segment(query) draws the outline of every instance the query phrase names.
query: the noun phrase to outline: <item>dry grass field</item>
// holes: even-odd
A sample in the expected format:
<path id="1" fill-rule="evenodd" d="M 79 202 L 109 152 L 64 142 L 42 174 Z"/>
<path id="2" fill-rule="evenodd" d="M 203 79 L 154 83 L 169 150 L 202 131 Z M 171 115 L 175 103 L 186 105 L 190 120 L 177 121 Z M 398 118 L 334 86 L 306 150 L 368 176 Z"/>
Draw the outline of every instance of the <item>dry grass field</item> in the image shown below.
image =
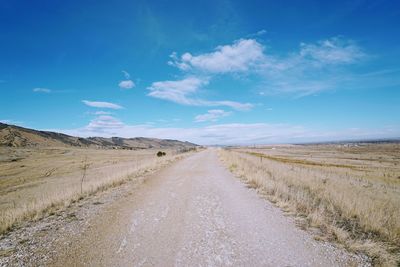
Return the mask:
<path id="1" fill-rule="evenodd" d="M 56 208 L 62 207 L 87 195 L 121 183 L 127 179 L 132 179 L 147 172 L 161 167 L 182 155 L 172 149 L 163 149 L 167 156 L 159 157 L 155 156 L 158 150 L 152 149 L 132 150 L 62 148 L 16 148 L 0 147 L 0 234 L 5 232 L 19 222 L 39 218 L 45 214 L 52 213 Z"/>
<path id="2" fill-rule="evenodd" d="M 376 265 L 391 266 L 399 265 L 400 241 L 400 144 L 370 144 L 348 145 L 331 144 L 333 145 L 290 145 L 221 149 L 220 157 L 229 169 L 247 183 L 249 187 L 253 187 L 270 200 L 287 211 L 296 214 L 302 225 L 318 232 L 317 238 L 334 241 L 353 251 L 363 252 L 370 256 Z"/>

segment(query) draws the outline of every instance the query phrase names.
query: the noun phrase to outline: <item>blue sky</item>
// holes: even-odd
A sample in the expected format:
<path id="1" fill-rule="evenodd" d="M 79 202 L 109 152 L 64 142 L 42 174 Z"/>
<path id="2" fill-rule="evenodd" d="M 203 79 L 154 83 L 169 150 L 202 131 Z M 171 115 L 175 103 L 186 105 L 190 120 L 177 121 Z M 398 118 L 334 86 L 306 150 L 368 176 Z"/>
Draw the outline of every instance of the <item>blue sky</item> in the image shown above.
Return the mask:
<path id="1" fill-rule="evenodd" d="M 57 131 L 80 136 L 115 136 L 132 137 L 139 136 L 180 139 L 203 144 L 246 144 L 303 142 L 333 140 L 400 137 L 400 4 L 396 1 L 274 1 L 14 1 L 0 1 L 0 121 L 31 128 Z"/>

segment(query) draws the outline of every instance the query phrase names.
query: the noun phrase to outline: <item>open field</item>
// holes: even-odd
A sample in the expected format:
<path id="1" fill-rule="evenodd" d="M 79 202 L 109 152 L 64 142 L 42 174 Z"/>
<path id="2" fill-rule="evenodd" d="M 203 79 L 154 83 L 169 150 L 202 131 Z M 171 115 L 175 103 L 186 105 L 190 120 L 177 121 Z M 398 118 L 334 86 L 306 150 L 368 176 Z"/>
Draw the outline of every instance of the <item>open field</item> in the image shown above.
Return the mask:
<path id="1" fill-rule="evenodd" d="M 126 182 L 122 185 L 81 200 L 58 214 L 30 223 L 30 230 L 19 228 L 0 240 L 0 254 L 1 266 L 251 266 L 370 266 L 370 260 L 362 255 L 355 255 L 325 242 L 314 240 L 313 235 L 297 227 L 293 218 L 287 216 L 278 208 L 258 196 L 255 190 L 247 188 L 245 184 L 234 177 L 219 161 L 217 149 L 207 149 L 198 153 L 194 153 L 140 179 Z"/>
<path id="2" fill-rule="evenodd" d="M 399 262 L 400 244 L 400 144 L 373 144 L 343 145 L 335 144 L 333 145 L 297 145 L 236 148 L 224 149 L 220 151 L 220 156 L 230 170 L 248 183 L 248 186 L 257 188 L 261 194 L 284 209 L 297 215 L 303 225 L 318 229 L 319 238 L 335 241 L 354 251 L 360 251 L 370 255 L 376 264 L 392 266 Z"/>
<path id="3" fill-rule="evenodd" d="M 29 219 L 39 218 L 44 214 L 53 212 L 54 208 L 66 205 L 86 195 L 120 183 L 127 179 L 130 179 L 154 169 L 158 168 L 179 157 L 178 150 L 170 149 L 163 149 L 167 155 L 160 158 L 156 156 L 158 149 L 127 150 L 99 149 L 61 148 L 14 148 L 0 147 L 0 233 L 5 232 L 17 223 Z"/>

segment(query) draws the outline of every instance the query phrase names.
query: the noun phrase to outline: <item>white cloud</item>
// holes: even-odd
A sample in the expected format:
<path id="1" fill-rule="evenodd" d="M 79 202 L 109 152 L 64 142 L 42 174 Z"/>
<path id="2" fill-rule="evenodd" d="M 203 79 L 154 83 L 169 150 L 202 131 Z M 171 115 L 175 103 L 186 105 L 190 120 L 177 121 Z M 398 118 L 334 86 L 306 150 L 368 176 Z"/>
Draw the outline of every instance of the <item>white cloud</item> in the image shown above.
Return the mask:
<path id="1" fill-rule="evenodd" d="M 140 136 L 145 137 L 168 139 L 175 139 L 192 142 L 204 145 L 210 145 L 214 144 L 225 145 L 245 144 L 249 145 L 256 144 L 281 143 L 293 143 L 344 140 L 358 139 L 387 138 L 395 138 L 400 136 L 400 126 L 393 126 L 380 129 L 367 129 L 359 128 L 345 129 L 338 131 L 323 131 L 307 128 L 301 125 L 279 124 L 257 123 L 240 123 L 220 124 L 208 126 L 188 128 L 168 127 L 157 127 L 148 124 L 132 125 L 125 124 L 116 118 L 111 116 L 99 116 L 91 121 L 87 126 L 81 128 L 68 130 L 51 130 L 61 132 L 72 135 L 85 137 L 92 136 L 101 136 L 105 137 L 118 136 L 127 138 Z"/>
<path id="2" fill-rule="evenodd" d="M 304 58 L 308 58 L 319 62 L 325 64 L 347 64 L 354 63 L 359 60 L 365 57 L 365 55 L 359 47 L 354 43 L 348 40 L 345 40 L 341 38 L 336 37 L 321 41 L 316 44 L 309 44 L 301 43 L 300 56 Z"/>
<path id="3" fill-rule="evenodd" d="M 208 110 L 208 112 L 204 114 L 197 115 L 195 118 L 195 121 L 198 122 L 203 122 L 210 121 L 214 122 L 220 119 L 221 118 L 231 115 L 231 112 L 227 112 L 223 110 Z"/>
<path id="4" fill-rule="evenodd" d="M 252 33 L 247 35 L 247 38 L 251 38 L 263 36 L 263 35 L 267 34 L 267 30 L 263 29 L 262 29 L 254 33 Z"/>
<path id="5" fill-rule="evenodd" d="M 264 56 L 263 51 L 263 46 L 255 40 L 251 39 L 241 39 L 236 41 L 231 45 L 218 46 L 214 52 L 202 54 L 195 56 L 187 52 L 182 55 L 179 60 L 176 53 L 171 54 L 172 60 L 167 63 L 170 65 L 175 66 L 182 70 L 186 71 L 191 69 L 203 71 L 211 73 L 226 73 L 245 72 L 247 71 L 259 62 L 263 60 Z"/>
<path id="6" fill-rule="evenodd" d="M 117 104 L 112 103 L 108 102 L 93 101 L 83 100 L 81 101 L 86 105 L 91 107 L 102 108 L 118 109 L 122 109 L 123 107 Z"/>
<path id="7" fill-rule="evenodd" d="M 187 52 L 178 57 L 177 52 L 171 53 L 171 60 L 167 63 L 186 72 L 202 71 L 210 75 L 214 74 L 229 73 L 234 75 L 240 74 L 253 74 L 260 78 L 259 89 L 260 95 L 279 94 L 289 94 L 297 96 L 304 96 L 340 87 L 348 79 L 351 72 L 347 67 L 361 61 L 368 57 L 355 42 L 339 37 L 333 37 L 313 43 L 301 43 L 298 50 L 284 56 L 272 53 L 271 48 L 269 53 L 265 53 L 265 46 L 253 39 L 240 39 L 230 45 L 218 46 L 213 52 L 196 55 Z M 263 30 L 258 34 L 264 34 Z"/>
<path id="8" fill-rule="evenodd" d="M 267 30 L 263 29 L 261 30 L 260 30 L 255 34 L 258 36 L 259 36 L 263 35 L 267 33 Z"/>
<path id="9" fill-rule="evenodd" d="M 108 115 L 113 114 L 111 112 L 103 111 L 97 111 L 92 114 L 99 115 Z"/>
<path id="10" fill-rule="evenodd" d="M 354 42 L 337 37 L 332 38 L 320 41 L 314 44 L 309 44 L 301 43 L 298 51 L 291 53 L 284 57 L 277 56 L 272 54 L 265 57 L 266 59 L 255 72 L 262 77 L 259 87 L 259 95 L 280 94 L 289 94 L 299 97 L 314 94 L 335 88 L 344 87 L 344 85 L 351 77 L 351 70 L 349 66 L 360 62 L 368 56 Z"/>
<path id="11" fill-rule="evenodd" d="M 119 87 L 122 89 L 130 89 L 134 87 L 135 87 L 135 83 L 131 80 L 124 80 L 119 83 Z"/>
<path id="12" fill-rule="evenodd" d="M 45 88 L 35 88 L 34 87 L 33 92 L 40 93 L 51 93 L 52 91 L 51 89 Z"/>
<path id="13" fill-rule="evenodd" d="M 154 82 L 148 89 L 151 91 L 148 95 L 153 97 L 170 101 L 180 104 L 184 105 L 195 106 L 227 106 L 235 109 L 242 110 L 246 110 L 251 109 L 253 105 L 249 103 L 241 103 L 233 101 L 214 101 L 199 99 L 194 97 L 195 93 L 199 91 L 201 87 L 209 83 L 209 79 L 201 79 L 197 77 L 192 76 L 181 80 L 173 81 L 164 81 Z"/>
<path id="14" fill-rule="evenodd" d="M 106 115 L 101 115 L 92 120 L 86 127 L 86 130 L 93 132 L 98 132 L 99 134 L 103 133 L 107 133 L 113 130 L 114 129 L 120 129 L 124 127 L 124 124 L 119 120 L 112 116 Z"/>
<path id="15" fill-rule="evenodd" d="M 118 85 L 121 89 L 130 89 L 135 87 L 136 86 L 134 82 L 129 78 L 131 77 L 130 75 L 127 71 L 123 70 L 122 71 L 122 72 L 125 78 L 125 80 L 120 81 Z"/>
<path id="16" fill-rule="evenodd" d="M 200 102 L 199 100 L 199 105 L 204 106 L 225 106 L 230 107 L 234 109 L 244 111 L 252 109 L 254 106 L 253 104 L 249 103 L 244 103 L 232 101 L 213 101 L 201 100 Z"/>
<path id="17" fill-rule="evenodd" d="M 190 94 L 193 94 L 198 91 L 201 86 L 208 84 L 208 79 L 200 79 L 196 77 L 189 77 L 182 80 L 172 81 L 163 81 L 155 82 L 148 88 L 151 92 L 147 95 L 154 97 L 171 101 L 177 103 L 187 105 L 194 105 L 192 99 L 188 98 Z"/>
<path id="18" fill-rule="evenodd" d="M 225 106 L 240 110 L 249 110 L 254 106 L 249 103 L 242 103 L 228 100 L 214 101 L 196 98 L 196 94 L 202 88 L 208 85 L 214 74 L 230 74 L 237 75 L 238 73 L 255 75 L 259 81 L 257 88 L 259 95 L 286 94 L 298 97 L 314 94 L 342 86 L 349 82 L 351 72 L 347 71 L 346 66 L 360 62 L 366 55 L 355 42 L 339 37 L 335 37 L 309 44 L 301 43 L 297 52 L 289 53 L 285 56 L 264 53 L 265 49 L 262 44 L 253 39 L 240 39 L 230 45 L 218 46 L 213 52 L 196 55 L 186 52 L 179 57 L 175 51 L 170 55 L 171 59 L 168 64 L 177 67 L 185 72 L 192 73 L 190 77 L 175 81 L 163 81 L 155 82 L 148 88 L 151 92 L 147 95 L 185 105 L 200 106 Z M 198 78 L 201 72 L 207 74 L 207 78 Z M 265 34 L 264 29 L 256 34 Z"/>

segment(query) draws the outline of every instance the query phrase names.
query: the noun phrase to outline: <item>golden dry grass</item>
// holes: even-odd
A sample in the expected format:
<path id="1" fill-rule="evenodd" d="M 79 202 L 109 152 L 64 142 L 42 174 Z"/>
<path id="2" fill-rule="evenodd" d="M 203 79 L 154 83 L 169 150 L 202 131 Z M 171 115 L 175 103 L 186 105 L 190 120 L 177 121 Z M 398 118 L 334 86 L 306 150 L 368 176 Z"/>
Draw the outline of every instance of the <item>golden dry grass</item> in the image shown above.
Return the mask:
<path id="1" fill-rule="evenodd" d="M 157 150 L 149 149 L 132 151 L 128 150 L 109 150 L 66 148 L 4 148 L 0 149 L 0 234 L 10 229 L 16 224 L 23 221 L 39 218 L 58 207 L 67 206 L 72 202 L 100 190 L 123 183 L 126 179 L 132 179 L 147 172 L 158 168 L 181 156 L 177 152 L 171 149 L 163 150 L 168 154 L 163 157 L 156 157 Z M 81 183 L 85 164 L 88 165 L 83 183 Z"/>
<path id="2" fill-rule="evenodd" d="M 270 200 L 286 210 L 298 215 L 306 226 L 317 227 L 321 230 L 319 238 L 333 240 L 343 245 L 351 250 L 363 252 L 369 255 L 377 265 L 392 266 L 399 264 L 400 240 L 400 144 L 369 144 L 360 146 L 326 145 L 286 146 L 226 149 L 220 151 L 220 156 L 230 170 L 247 182 L 250 187 L 256 188 Z"/>

